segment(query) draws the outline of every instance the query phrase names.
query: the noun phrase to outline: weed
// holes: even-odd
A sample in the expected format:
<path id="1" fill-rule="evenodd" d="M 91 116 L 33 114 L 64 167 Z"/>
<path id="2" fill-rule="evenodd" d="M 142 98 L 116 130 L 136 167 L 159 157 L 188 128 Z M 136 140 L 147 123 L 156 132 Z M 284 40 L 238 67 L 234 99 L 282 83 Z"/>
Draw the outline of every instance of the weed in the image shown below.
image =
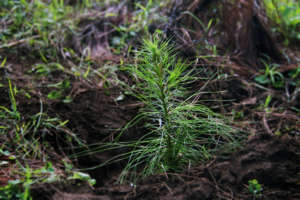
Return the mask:
<path id="1" fill-rule="evenodd" d="M 270 84 L 275 87 L 278 88 L 283 87 L 284 85 L 284 78 L 283 74 L 278 71 L 278 69 L 279 65 L 275 64 L 271 64 L 271 65 L 264 61 L 263 62 L 265 66 L 264 74 L 259 76 L 255 77 L 255 81 L 256 81 L 261 84 Z"/>
<path id="2" fill-rule="evenodd" d="M 253 198 L 253 200 L 260 198 L 262 196 L 262 192 L 263 188 L 262 187 L 256 179 L 251 179 L 253 180 L 249 180 L 248 183 L 248 189 L 251 194 L 252 194 Z"/>
<path id="3" fill-rule="evenodd" d="M 40 168 L 36 169 L 34 169 L 28 166 L 24 168 L 25 167 L 20 167 L 21 170 L 18 170 L 19 175 L 20 174 L 18 179 L 8 181 L 8 184 L 2 187 L 0 187 L 0 198 L 4 200 L 16 199 L 25 200 L 31 200 L 32 198 L 30 194 L 30 189 L 32 185 L 38 182 L 41 183 L 49 183 L 54 182 L 60 180 L 60 175 L 53 167 L 52 163 L 49 161 L 46 165 Z"/>
<path id="4" fill-rule="evenodd" d="M 9 182 L 6 186 L 2 187 L 0 187 L 0 198 L 4 200 L 17 199 L 23 200 L 27 200 L 32 199 L 30 196 L 28 189 L 25 191 L 20 187 L 20 184 L 23 183 L 19 180 L 12 180 L 14 181 L 9 181 Z M 26 184 L 27 188 L 28 188 L 28 184 Z"/>
<path id="5" fill-rule="evenodd" d="M 277 64 L 268 64 L 267 62 L 263 61 L 263 62 L 265 66 L 264 74 L 255 77 L 255 81 L 263 85 L 272 86 L 278 89 L 283 89 L 284 87 L 286 94 L 287 102 L 293 103 L 297 101 L 297 96 L 299 95 L 300 89 L 300 72 L 300 67 L 294 68 L 296 69 L 291 70 L 287 73 L 281 73 L 279 70 L 279 65 Z"/>
<path id="6" fill-rule="evenodd" d="M 244 112 L 242 111 L 237 111 L 234 109 L 232 109 L 231 113 L 233 117 L 233 119 L 243 119 L 244 117 Z"/>
<path id="7" fill-rule="evenodd" d="M 73 171 L 73 172 L 72 176 L 70 176 L 66 179 L 71 180 L 80 180 L 86 182 L 88 182 L 90 186 L 92 186 L 96 184 L 96 180 L 91 178 L 89 174 L 77 171 Z"/>
<path id="8" fill-rule="evenodd" d="M 59 82 L 55 84 L 48 84 L 48 88 L 56 88 L 50 92 L 47 96 L 50 99 L 62 99 L 64 97 L 63 102 L 68 103 L 72 101 L 72 99 L 68 96 L 65 97 L 63 95 L 64 91 L 70 88 L 70 84 L 69 80 L 65 79 L 65 80 Z"/>

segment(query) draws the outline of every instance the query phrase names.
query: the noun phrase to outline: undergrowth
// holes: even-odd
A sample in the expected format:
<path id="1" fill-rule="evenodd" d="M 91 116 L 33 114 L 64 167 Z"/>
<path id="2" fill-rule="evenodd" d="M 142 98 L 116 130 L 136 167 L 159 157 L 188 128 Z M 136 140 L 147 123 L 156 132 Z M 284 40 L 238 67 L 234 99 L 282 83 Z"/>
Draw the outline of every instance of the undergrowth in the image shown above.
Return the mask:
<path id="1" fill-rule="evenodd" d="M 266 8 L 267 14 L 277 25 L 274 29 L 283 35 L 285 39 L 285 43 L 288 44 L 295 40 L 299 42 L 300 40 L 300 14 L 299 16 L 300 10 L 300 3 L 296 0 L 264 0 L 264 1 Z"/>
<path id="2" fill-rule="evenodd" d="M 68 19 L 68 17 L 73 10 L 72 7 L 65 5 L 63 0 L 55 0 L 48 3 L 38 0 L 30 2 L 23 0 L 12 1 L 10 0 L 5 0 L 0 3 L 1 30 L 0 33 L 0 40 L 1 44 L 0 49 L 5 49 L 8 51 L 13 51 L 14 47 L 17 46 L 22 45 L 31 51 L 40 56 L 42 60 L 46 62 L 50 59 L 57 59 L 59 47 L 65 42 L 66 36 L 72 29 L 73 25 L 73 21 Z"/>
<path id="3" fill-rule="evenodd" d="M 46 114 L 43 109 L 43 102 L 40 103 L 40 112 L 29 117 L 22 113 L 18 108 L 18 103 L 15 96 L 18 94 L 18 89 L 12 85 L 11 80 L 7 77 L 8 87 L 8 94 L 10 102 L 10 107 L 0 105 L 0 151 L 1 181 L 7 181 L 6 185 L 0 187 L 0 199 L 6 200 L 17 199 L 27 200 L 31 198 L 30 192 L 32 185 L 57 182 L 62 181 L 68 177 L 71 179 L 79 179 L 93 183 L 91 179 L 87 179 L 87 173 L 83 179 L 79 172 L 72 168 L 72 163 L 58 154 L 59 149 L 54 149 L 60 145 L 57 140 L 65 140 L 69 142 L 69 146 L 84 146 L 85 144 L 73 133 L 65 127 L 68 121 L 62 121 L 56 117 L 51 117 Z M 52 139 L 57 141 L 55 146 L 51 143 Z M 65 170 L 58 166 L 65 166 Z M 63 134 L 62 137 L 57 135 Z M 52 161 L 56 162 L 53 165 Z"/>

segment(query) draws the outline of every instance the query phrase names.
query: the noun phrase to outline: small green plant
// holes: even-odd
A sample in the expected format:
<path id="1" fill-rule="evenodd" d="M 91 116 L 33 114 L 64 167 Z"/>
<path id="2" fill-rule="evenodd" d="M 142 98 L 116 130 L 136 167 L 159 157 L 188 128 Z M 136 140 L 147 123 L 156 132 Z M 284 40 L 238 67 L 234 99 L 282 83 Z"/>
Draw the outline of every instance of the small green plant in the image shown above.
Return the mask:
<path id="1" fill-rule="evenodd" d="M 69 80 L 65 79 L 65 80 L 59 82 L 55 84 L 50 84 L 49 83 L 48 88 L 55 88 L 46 96 L 50 99 L 63 99 L 62 101 L 66 103 L 68 103 L 72 101 L 72 99 L 68 96 L 65 97 L 63 93 L 68 89 L 70 88 L 70 84 Z"/>
<path id="2" fill-rule="evenodd" d="M 70 175 L 67 179 L 70 180 L 78 180 L 86 182 L 91 186 L 95 185 L 96 184 L 96 180 L 91 178 L 89 174 L 77 171 L 74 171 L 71 177 Z"/>
<path id="3" fill-rule="evenodd" d="M 272 99 L 272 95 L 269 94 L 266 99 L 263 108 L 264 106 L 264 109 L 266 113 L 270 113 L 271 111 L 269 107 L 270 104 Z"/>
<path id="4" fill-rule="evenodd" d="M 26 200 L 33 199 L 29 197 L 31 196 L 30 195 L 28 189 L 26 191 L 24 191 L 22 187 L 19 186 L 23 183 L 19 180 L 11 180 L 13 181 L 9 181 L 7 185 L 3 187 L 0 187 L 0 199 L 6 200 L 15 199 Z M 26 183 L 27 187 L 28 188 L 28 186 Z"/>
<path id="5" fill-rule="evenodd" d="M 299 88 L 300 86 L 300 63 L 297 68 L 293 70 L 290 71 L 288 75 L 289 75 L 289 76 L 290 81 L 291 79 L 290 84 L 293 86 L 297 88 Z"/>
<path id="6" fill-rule="evenodd" d="M 266 62 L 267 61 L 261 61 L 264 63 L 265 67 L 264 74 L 260 75 L 256 77 L 255 76 L 255 81 L 256 81 L 261 84 L 270 84 L 275 87 L 278 88 L 282 87 L 284 86 L 284 82 L 285 80 L 283 74 L 278 71 L 278 69 L 279 65 L 275 64 L 271 64 L 271 65 Z"/>
<path id="7" fill-rule="evenodd" d="M 133 141 L 121 142 L 118 140 L 124 132 L 121 133 L 114 143 L 105 145 L 93 150 L 96 152 L 103 151 L 109 149 L 124 148 L 132 150 L 119 155 L 104 163 L 101 166 L 122 160 L 128 160 L 127 164 L 121 174 L 120 181 L 129 180 L 134 181 L 138 172 L 142 171 L 143 176 L 147 176 L 152 174 L 163 173 L 182 170 L 184 166 L 191 164 L 200 160 L 204 161 L 210 159 L 211 153 L 228 144 L 227 150 L 237 146 L 233 129 L 229 126 L 225 125 L 225 121 L 220 115 L 216 114 L 207 107 L 198 103 L 194 99 L 195 95 L 189 96 L 187 90 L 187 85 L 196 79 L 191 75 L 194 69 L 189 69 L 187 64 L 176 58 L 176 53 L 168 41 L 163 41 L 159 40 L 160 35 L 156 34 L 150 39 L 144 39 L 142 48 L 137 53 L 136 65 L 132 65 L 126 68 L 132 75 L 136 81 L 135 85 L 130 87 L 130 92 L 144 104 L 144 108 L 140 109 L 140 114 L 123 129 L 125 129 L 136 124 L 141 121 L 145 122 L 144 126 L 147 132 L 138 139 Z"/>
<path id="8" fill-rule="evenodd" d="M 242 111 L 237 111 L 234 109 L 232 109 L 231 113 L 233 117 L 233 119 L 243 119 L 244 117 L 244 112 Z"/>
<path id="9" fill-rule="evenodd" d="M 262 196 L 262 192 L 263 188 L 262 187 L 259 183 L 257 179 L 251 179 L 253 180 L 249 180 L 248 183 L 248 188 L 249 192 L 253 195 L 253 200 L 260 198 Z"/>
<path id="10" fill-rule="evenodd" d="M 28 166 L 26 167 L 20 167 L 20 169 L 17 174 L 22 175 L 17 179 L 13 180 L 9 180 L 7 185 L 0 187 L 0 199 L 7 200 L 13 199 L 28 200 L 32 200 L 32 198 L 30 192 L 31 186 L 36 183 L 49 183 L 60 180 L 60 175 L 54 169 L 52 165 L 52 163 L 48 162 L 45 166 L 37 169 L 34 169 Z M 19 165 L 21 165 L 20 162 Z"/>

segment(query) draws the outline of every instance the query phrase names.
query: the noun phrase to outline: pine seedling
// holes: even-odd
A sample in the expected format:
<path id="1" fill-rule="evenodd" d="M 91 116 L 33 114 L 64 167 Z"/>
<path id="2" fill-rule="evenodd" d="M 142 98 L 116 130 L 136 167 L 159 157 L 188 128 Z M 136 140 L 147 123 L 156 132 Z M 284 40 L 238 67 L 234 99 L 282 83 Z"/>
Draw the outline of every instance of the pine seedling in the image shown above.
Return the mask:
<path id="1" fill-rule="evenodd" d="M 137 53 L 136 64 L 127 68 L 136 80 L 136 84 L 131 93 L 136 97 L 145 105 L 140 111 L 140 113 L 136 120 L 146 120 L 145 127 L 149 132 L 136 141 L 130 142 L 132 150 L 127 156 L 129 156 L 129 161 L 122 174 L 121 181 L 132 170 L 142 166 L 142 171 L 145 176 L 157 173 L 162 173 L 181 170 L 183 167 L 196 161 L 208 159 L 212 148 L 216 148 L 225 142 L 235 142 L 231 134 L 232 130 L 229 126 L 225 125 L 221 117 L 213 112 L 208 107 L 192 102 L 193 96 L 186 98 L 187 92 L 187 85 L 196 79 L 192 75 L 193 70 L 185 63 L 181 60 L 177 58 L 174 48 L 169 44 L 169 41 L 160 41 L 159 35 L 155 35 L 150 39 L 145 39 L 141 48 Z"/>
<path id="2" fill-rule="evenodd" d="M 98 153 L 109 150 L 122 149 L 123 153 L 113 157 L 99 166 L 98 167 L 126 160 L 127 163 L 120 176 L 119 180 L 121 183 L 126 180 L 136 181 L 137 177 L 144 177 L 155 174 L 180 171 L 185 167 L 199 161 L 204 161 L 210 159 L 212 153 L 228 144 L 227 149 L 233 149 L 237 144 L 231 127 L 226 125 L 223 118 L 205 106 L 197 103 L 196 99 L 197 93 L 189 97 L 188 90 L 188 86 L 197 78 L 192 75 L 196 73 L 184 62 L 177 58 L 175 50 L 172 46 L 169 41 L 163 41 L 159 39 L 160 35 L 154 35 L 152 38 L 144 40 L 141 48 L 136 54 L 136 64 L 131 65 L 126 68 L 132 76 L 135 81 L 135 86 L 128 86 L 130 93 L 145 105 L 140 110 L 139 114 L 130 122 L 126 126 L 114 142 L 110 143 L 96 145 L 97 147 L 88 152 L 83 152 L 76 156 L 82 156 L 87 155 L 93 152 Z M 142 122 L 144 127 L 142 136 L 135 140 L 123 141 L 119 140 L 129 127 L 135 126 Z"/>

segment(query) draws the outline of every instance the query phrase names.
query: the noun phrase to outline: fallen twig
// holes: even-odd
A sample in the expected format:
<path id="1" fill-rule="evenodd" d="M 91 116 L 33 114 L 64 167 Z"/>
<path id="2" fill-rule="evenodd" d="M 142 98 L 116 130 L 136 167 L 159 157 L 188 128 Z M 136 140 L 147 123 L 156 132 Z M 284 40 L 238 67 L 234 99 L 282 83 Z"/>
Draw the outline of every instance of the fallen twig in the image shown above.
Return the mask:
<path id="1" fill-rule="evenodd" d="M 267 122 L 266 115 L 265 113 L 263 116 L 263 123 L 264 127 L 266 130 L 268 134 L 272 135 L 272 132 Z"/>
<path id="2" fill-rule="evenodd" d="M 6 44 L 0 46 L 0 49 L 13 47 L 14 46 L 22 44 L 28 42 L 30 40 L 39 38 L 42 36 L 36 35 L 38 36 L 34 36 L 27 38 L 16 41 Z"/>

